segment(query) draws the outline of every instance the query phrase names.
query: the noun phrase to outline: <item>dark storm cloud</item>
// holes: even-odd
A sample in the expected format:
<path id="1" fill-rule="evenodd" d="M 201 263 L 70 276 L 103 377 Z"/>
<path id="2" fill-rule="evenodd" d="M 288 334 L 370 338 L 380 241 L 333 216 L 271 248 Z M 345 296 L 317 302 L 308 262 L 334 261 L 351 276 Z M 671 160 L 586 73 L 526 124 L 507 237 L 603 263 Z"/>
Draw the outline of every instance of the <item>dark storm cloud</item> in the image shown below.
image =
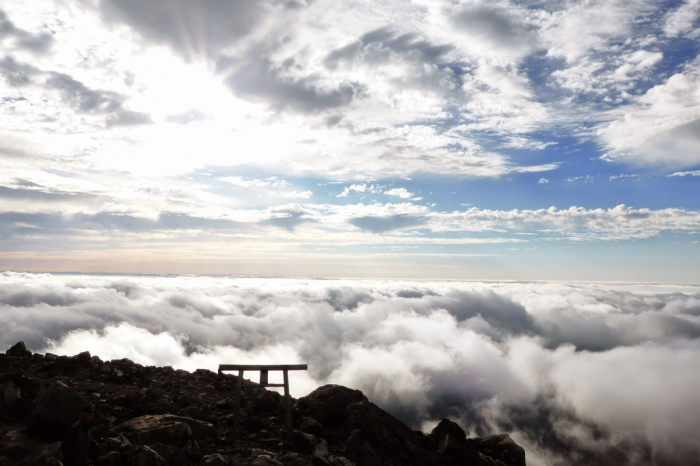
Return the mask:
<path id="1" fill-rule="evenodd" d="M 38 54 L 46 53 L 52 46 L 54 39 L 50 34 L 46 33 L 33 34 L 23 29 L 16 27 L 4 11 L 0 9 L 0 42 L 8 38 L 13 41 L 14 47 Z"/>
<path id="2" fill-rule="evenodd" d="M 402 214 L 383 217 L 369 216 L 358 217 L 350 219 L 349 223 L 363 230 L 375 233 L 383 233 L 400 229 L 420 226 L 426 223 L 425 218 Z"/>
<path id="3" fill-rule="evenodd" d="M 309 363 L 312 384 L 341 383 L 364 390 L 368 397 L 415 427 L 448 416 L 460 422 L 473 436 L 508 431 L 527 451 L 529 464 L 554 466 L 573 465 L 694 464 L 700 452 L 694 439 L 700 434 L 700 396 L 695 388 L 700 381 L 700 336 L 697 331 L 700 294 L 683 292 L 653 294 L 545 284 L 415 283 L 324 281 L 189 277 L 86 276 L 0 273 L 0 344 L 6 347 L 22 339 L 32 348 L 76 353 L 85 349 L 109 358 L 128 356 L 153 363 L 190 367 L 190 362 L 213 366 L 229 355 L 279 355 Z"/>

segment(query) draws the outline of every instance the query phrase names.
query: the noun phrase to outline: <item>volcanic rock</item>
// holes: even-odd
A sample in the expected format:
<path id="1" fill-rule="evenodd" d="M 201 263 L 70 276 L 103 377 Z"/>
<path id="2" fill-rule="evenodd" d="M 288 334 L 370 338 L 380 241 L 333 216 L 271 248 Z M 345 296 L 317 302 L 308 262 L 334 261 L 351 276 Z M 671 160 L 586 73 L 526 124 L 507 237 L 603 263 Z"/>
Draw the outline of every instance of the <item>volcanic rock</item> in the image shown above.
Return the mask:
<path id="1" fill-rule="evenodd" d="M 298 400 L 298 409 L 303 415 L 307 415 L 328 426 L 340 424 L 343 419 L 343 415 L 347 407 L 352 403 L 367 401 L 367 399 L 359 390 L 355 390 L 338 385 L 329 384 L 319 387 L 308 395 Z"/>
<path id="2" fill-rule="evenodd" d="M 64 383 L 59 381 L 44 389 L 39 392 L 35 401 L 28 432 L 32 435 L 45 441 L 56 441 L 61 439 L 68 428 L 78 420 L 79 414 L 86 402 L 75 389 L 67 387 Z"/>
<path id="3" fill-rule="evenodd" d="M 291 442 L 287 440 L 284 405 L 281 395 L 261 387 L 246 387 L 241 394 L 242 401 L 235 438 L 233 404 L 238 378 L 201 369 L 193 373 L 168 367 L 142 366 L 126 359 L 103 361 L 86 351 L 75 356 L 33 355 L 19 344 L 11 348 L 10 354 L 0 354 L 0 465 L 55 466 L 57 445 L 68 427 L 76 422 L 87 398 L 96 408 L 91 435 L 100 442 L 98 466 L 252 466 L 459 466 L 525 466 L 524 451 L 506 434 L 470 439 L 456 423 L 444 419 L 429 435 L 414 431 L 367 399 L 360 391 L 336 385 L 324 385 L 299 400 L 291 399 L 292 422 L 297 428 Z"/>
<path id="4" fill-rule="evenodd" d="M 32 353 L 26 349 L 25 343 L 20 341 L 16 344 L 6 351 L 6 354 L 10 356 L 21 357 L 31 357 Z"/>

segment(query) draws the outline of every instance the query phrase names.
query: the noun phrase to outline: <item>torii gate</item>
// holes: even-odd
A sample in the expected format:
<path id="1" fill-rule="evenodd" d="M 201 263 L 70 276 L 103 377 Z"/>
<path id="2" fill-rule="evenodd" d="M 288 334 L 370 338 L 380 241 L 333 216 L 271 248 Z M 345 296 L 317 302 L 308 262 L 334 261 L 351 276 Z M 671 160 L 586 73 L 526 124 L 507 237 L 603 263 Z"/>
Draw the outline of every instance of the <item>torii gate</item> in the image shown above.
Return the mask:
<path id="1" fill-rule="evenodd" d="M 241 392 L 243 385 L 243 377 L 244 371 L 260 371 L 260 384 L 250 383 L 245 386 L 273 387 L 284 387 L 285 412 L 287 436 L 288 440 L 291 440 L 292 432 L 288 371 L 299 370 L 308 370 L 307 364 L 287 365 L 243 365 L 221 364 L 217 372 L 221 374 L 225 371 L 238 371 L 238 376 L 236 390 L 233 432 L 232 431 L 233 442 L 235 445 L 238 428 L 240 414 Z M 283 371 L 283 384 L 272 384 L 268 382 L 268 371 Z"/>

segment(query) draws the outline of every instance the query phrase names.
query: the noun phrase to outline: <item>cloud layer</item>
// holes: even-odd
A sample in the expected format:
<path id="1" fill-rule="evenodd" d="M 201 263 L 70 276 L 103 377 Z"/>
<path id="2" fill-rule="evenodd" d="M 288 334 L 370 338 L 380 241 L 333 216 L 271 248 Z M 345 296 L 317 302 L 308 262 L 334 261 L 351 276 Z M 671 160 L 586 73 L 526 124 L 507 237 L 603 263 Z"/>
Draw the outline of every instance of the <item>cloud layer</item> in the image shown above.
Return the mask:
<path id="1" fill-rule="evenodd" d="M 292 390 L 299 397 L 321 383 L 341 383 L 363 390 L 371 399 L 416 427 L 427 429 L 445 415 L 457 420 L 474 435 L 508 431 L 527 449 L 529 465 L 589 464 L 695 464 L 700 453 L 694 440 L 700 432 L 697 359 L 700 355 L 700 291 L 695 287 L 636 285 L 562 285 L 542 283 L 443 283 L 330 281 L 195 277 L 50 275 L 5 272 L 0 283 L 0 343 L 6 346 L 23 339 L 32 350 L 73 354 L 86 349 L 107 359 L 127 357 L 144 364 L 167 364 L 192 370 L 198 367 L 215 368 L 221 362 L 308 362 L 309 373 L 294 377 Z"/>

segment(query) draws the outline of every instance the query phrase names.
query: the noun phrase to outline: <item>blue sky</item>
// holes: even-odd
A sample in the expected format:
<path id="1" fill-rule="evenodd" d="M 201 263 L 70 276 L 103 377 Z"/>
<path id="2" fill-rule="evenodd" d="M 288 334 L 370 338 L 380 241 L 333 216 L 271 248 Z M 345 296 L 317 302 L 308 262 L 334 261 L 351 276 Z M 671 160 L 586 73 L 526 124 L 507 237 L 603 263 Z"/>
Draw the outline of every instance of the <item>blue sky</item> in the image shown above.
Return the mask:
<path id="1" fill-rule="evenodd" d="M 0 268 L 14 270 L 146 273 L 250 274 L 254 275 L 519 280 L 595 280 L 700 283 L 700 5 L 697 0 L 669 2 L 629 1 L 482 2 L 478 1 L 349 2 L 307 1 L 221 2 L 81 0 L 24 2 L 8 0 L 0 8 Z"/>

